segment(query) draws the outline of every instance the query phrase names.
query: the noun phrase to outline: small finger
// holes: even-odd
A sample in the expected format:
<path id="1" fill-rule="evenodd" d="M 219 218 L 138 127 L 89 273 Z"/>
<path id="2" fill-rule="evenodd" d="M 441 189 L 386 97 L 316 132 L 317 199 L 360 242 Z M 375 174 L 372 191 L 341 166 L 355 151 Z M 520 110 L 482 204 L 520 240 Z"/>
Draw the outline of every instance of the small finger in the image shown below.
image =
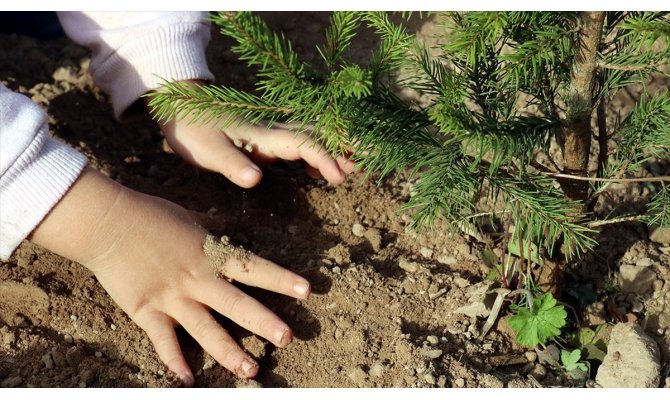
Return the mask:
<path id="1" fill-rule="evenodd" d="M 356 170 L 356 163 L 347 157 L 339 156 L 336 160 L 337 163 L 341 171 L 342 171 L 346 174 L 350 174 Z"/>
<path id="2" fill-rule="evenodd" d="M 290 329 L 282 320 L 266 307 L 255 299 L 249 296 L 234 286 L 223 280 L 213 280 L 202 284 L 199 291 L 192 295 L 196 300 L 209 306 L 242 327 L 269 340 L 278 347 L 284 347 L 289 344 L 292 339 L 292 334 Z"/>
<path id="3" fill-rule="evenodd" d="M 258 365 L 248 354 L 244 352 L 229 334 L 227 333 L 204 307 L 203 305 L 192 301 L 182 303 L 176 314 L 176 318 L 193 338 L 220 364 L 225 368 L 236 374 L 239 378 L 250 378 L 256 375 L 258 371 Z"/>
<path id="4" fill-rule="evenodd" d="M 319 172 L 319 170 L 309 165 L 305 165 L 305 169 L 308 176 L 315 179 L 323 179 L 323 175 Z"/>
<path id="5" fill-rule="evenodd" d="M 268 153 L 278 158 L 286 160 L 295 160 L 302 159 L 313 168 L 319 171 L 322 176 L 329 182 L 333 184 L 337 184 L 342 183 L 345 179 L 345 175 L 340 169 L 336 161 L 333 159 L 325 148 L 304 135 L 284 130 L 276 130 L 259 144 L 259 151 L 263 153 Z"/>
<path id="6" fill-rule="evenodd" d="M 310 284 L 305 278 L 274 263 L 228 243 L 221 243 L 217 241 L 213 245 L 207 241 L 205 246 L 211 253 L 219 253 L 224 252 L 236 254 L 239 256 L 220 259 L 215 255 L 208 257 L 208 263 L 221 263 L 221 265 L 213 265 L 214 269 L 226 277 L 240 282 L 246 285 L 260 288 L 296 298 L 303 299 L 307 298 L 311 292 Z M 211 236 L 206 240 L 211 240 Z"/>
<path id="7" fill-rule="evenodd" d="M 188 387 L 192 387 L 194 383 L 194 377 L 184 357 L 175 333 L 171 318 L 160 312 L 157 311 L 147 316 L 144 320 L 138 321 L 138 325 L 145 331 L 153 344 L 156 352 L 161 360 L 167 367 L 171 371 L 178 377 L 184 386 Z"/>

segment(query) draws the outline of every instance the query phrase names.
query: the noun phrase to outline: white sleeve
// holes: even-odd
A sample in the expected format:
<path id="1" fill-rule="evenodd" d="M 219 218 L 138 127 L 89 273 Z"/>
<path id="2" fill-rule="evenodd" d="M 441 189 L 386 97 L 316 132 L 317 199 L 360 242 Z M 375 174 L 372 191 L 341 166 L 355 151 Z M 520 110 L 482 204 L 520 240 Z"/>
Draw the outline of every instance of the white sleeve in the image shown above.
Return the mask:
<path id="1" fill-rule="evenodd" d="M 90 71 L 96 84 L 111 96 L 114 111 L 117 118 L 142 95 L 151 90 L 159 87 L 164 79 L 170 81 L 192 79 L 213 80 L 213 76 L 207 66 L 205 54 L 205 48 L 210 38 L 210 25 L 205 19 L 207 12 L 58 12 L 59 18 L 65 31 L 72 40 L 91 49 L 93 54 L 90 66 Z"/>
<path id="2" fill-rule="evenodd" d="M 27 97 L 13 92 L 0 83 L 0 259 L 6 261 L 22 240 L 28 236 L 66 192 L 80 174 L 87 162 L 86 157 L 48 134 L 47 114 Z"/>

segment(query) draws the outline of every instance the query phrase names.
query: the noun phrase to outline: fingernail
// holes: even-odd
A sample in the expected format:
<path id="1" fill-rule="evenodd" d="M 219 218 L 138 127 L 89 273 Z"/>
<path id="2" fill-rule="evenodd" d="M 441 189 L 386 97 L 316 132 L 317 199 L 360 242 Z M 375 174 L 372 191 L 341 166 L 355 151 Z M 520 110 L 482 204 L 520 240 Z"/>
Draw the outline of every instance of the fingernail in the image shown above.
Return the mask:
<path id="1" fill-rule="evenodd" d="M 258 366 L 254 363 L 248 360 L 244 360 L 241 365 L 241 370 L 244 376 L 248 376 L 253 369 L 257 367 Z"/>
<path id="2" fill-rule="evenodd" d="M 306 282 L 302 282 L 295 284 L 293 287 L 294 292 L 301 296 L 305 296 L 308 294 L 309 290 L 309 284 Z"/>
<path id="3" fill-rule="evenodd" d="M 261 170 L 254 166 L 246 166 L 241 172 L 241 176 L 243 180 L 248 181 L 252 181 L 256 180 L 261 173 L 262 173 Z"/>
<path id="4" fill-rule="evenodd" d="M 180 380 L 185 387 L 189 387 L 193 386 L 194 382 L 194 378 L 192 376 L 184 374 L 181 374 L 179 377 Z"/>
<path id="5" fill-rule="evenodd" d="M 289 340 L 289 334 L 290 330 L 285 328 L 280 331 L 276 333 L 276 343 L 278 343 L 279 347 L 282 347 L 287 345 Z"/>

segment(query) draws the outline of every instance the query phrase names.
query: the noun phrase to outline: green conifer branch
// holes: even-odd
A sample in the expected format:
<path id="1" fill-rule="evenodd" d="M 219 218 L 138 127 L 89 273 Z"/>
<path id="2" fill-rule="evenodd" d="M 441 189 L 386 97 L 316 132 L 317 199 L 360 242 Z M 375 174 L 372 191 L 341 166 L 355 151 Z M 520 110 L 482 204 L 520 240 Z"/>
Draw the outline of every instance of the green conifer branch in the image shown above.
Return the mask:
<path id="1" fill-rule="evenodd" d="M 647 209 L 647 213 L 643 216 L 642 220 L 646 223 L 651 226 L 670 227 L 670 185 L 663 184 L 660 189 L 653 197 L 649 203 Z"/>
<path id="2" fill-rule="evenodd" d="M 324 50 L 317 48 L 324 59 L 326 66 L 329 71 L 334 68 L 337 63 L 342 60 L 343 53 L 348 47 L 355 36 L 356 30 L 360 24 L 360 14 L 356 12 L 348 12 L 336 11 L 331 15 L 330 24 L 326 31 L 326 46 Z"/>
<path id="3" fill-rule="evenodd" d="M 215 122 L 221 123 L 223 127 L 240 119 L 245 120 L 251 123 L 256 123 L 264 119 L 270 124 L 281 116 L 290 115 L 295 111 L 257 96 L 230 88 L 211 85 L 198 85 L 182 82 L 165 82 L 161 90 L 150 93 L 146 96 L 150 99 L 148 105 L 155 118 L 165 122 L 177 118 L 191 117 L 191 123 L 205 125 Z"/>

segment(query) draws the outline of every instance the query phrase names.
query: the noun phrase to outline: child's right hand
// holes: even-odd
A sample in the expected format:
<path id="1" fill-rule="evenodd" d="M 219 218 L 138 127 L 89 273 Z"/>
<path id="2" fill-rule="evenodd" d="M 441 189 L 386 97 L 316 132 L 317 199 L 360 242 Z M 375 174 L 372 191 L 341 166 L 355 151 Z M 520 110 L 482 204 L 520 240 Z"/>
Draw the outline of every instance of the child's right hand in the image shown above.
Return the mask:
<path id="1" fill-rule="evenodd" d="M 281 160 L 304 160 L 307 173 L 313 178 L 326 180 L 335 185 L 343 183 L 347 174 L 354 172 L 355 166 L 353 162 L 342 156 L 335 158 L 329 154 L 325 147 L 303 133 L 298 133 L 284 129 L 272 129 L 241 122 L 231 124 L 228 128 L 221 130 L 209 124 L 191 123 L 192 115 L 159 124 L 166 140 L 171 148 L 184 159 L 192 164 L 205 169 L 221 173 L 234 183 L 243 188 L 252 188 L 262 180 L 262 172 L 257 163 L 263 164 Z M 253 150 L 250 154 L 235 146 L 235 142 L 245 145 L 250 145 Z M 183 81 L 190 84 L 205 83 L 196 81 Z"/>
<path id="2" fill-rule="evenodd" d="M 87 168 L 66 194 L 34 231 L 30 240 L 61 255 L 84 265 L 93 271 L 102 285 L 117 303 L 148 335 L 162 361 L 188 386 L 194 385 L 194 378 L 180 349 L 174 329 L 175 325 L 181 325 L 222 365 L 240 377 L 250 378 L 256 375 L 259 366 L 237 344 L 209 313 L 210 307 L 243 327 L 267 339 L 279 347 L 286 346 L 292 339 L 291 329 L 267 308 L 225 280 L 217 279 L 203 251 L 206 232 L 192 220 L 186 210 L 168 201 L 136 192 L 122 186 L 94 170 Z M 229 260 L 226 265 L 229 277 L 248 285 L 303 299 L 310 294 L 309 283 L 303 278 L 264 259 L 253 255 L 243 268 L 240 260 Z"/>

